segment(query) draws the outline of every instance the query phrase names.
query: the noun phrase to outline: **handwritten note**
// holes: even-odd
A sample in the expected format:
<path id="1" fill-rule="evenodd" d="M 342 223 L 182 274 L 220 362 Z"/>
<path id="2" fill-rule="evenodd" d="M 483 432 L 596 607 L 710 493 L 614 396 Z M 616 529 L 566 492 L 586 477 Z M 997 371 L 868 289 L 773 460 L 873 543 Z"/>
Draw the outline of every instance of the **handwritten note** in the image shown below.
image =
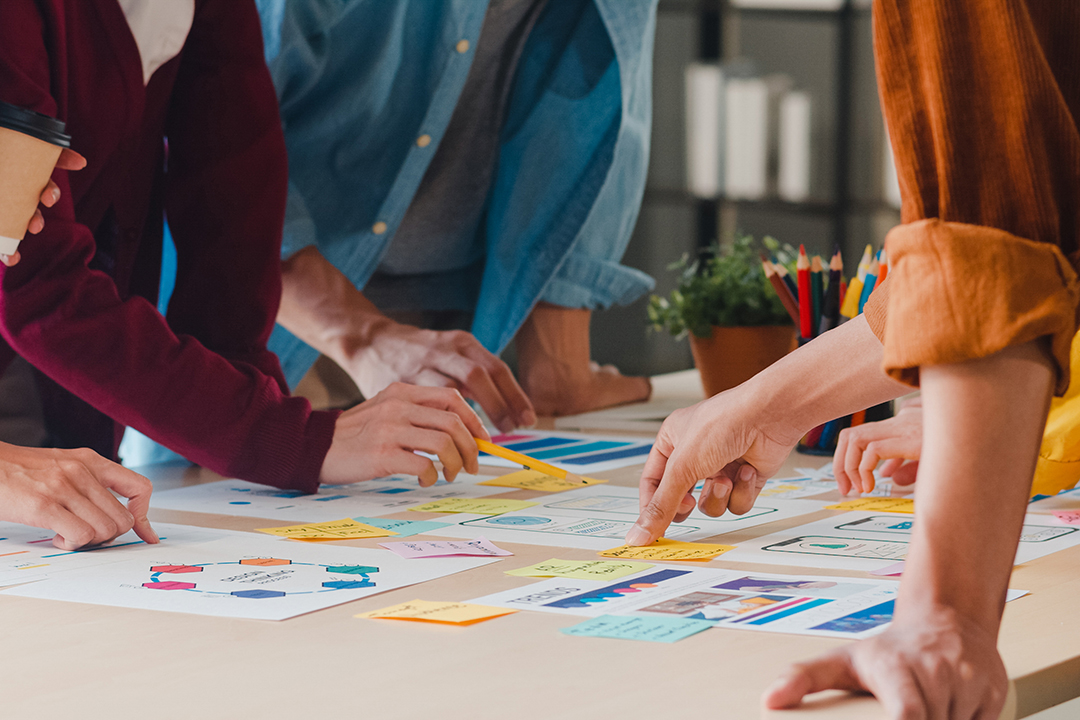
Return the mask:
<path id="1" fill-rule="evenodd" d="M 397 535 L 397 532 L 361 523 L 349 518 L 341 520 L 312 524 L 298 525 L 259 529 L 256 531 L 292 539 L 310 541 L 318 541 L 385 537 Z"/>
<path id="2" fill-rule="evenodd" d="M 560 577 L 572 579 L 603 580 L 619 578 L 649 569 L 653 565 L 643 562 L 602 560 L 580 561 L 552 559 L 528 567 L 507 571 L 508 575 L 523 577 Z"/>
<path id="3" fill-rule="evenodd" d="M 465 498 L 446 498 L 422 505 L 409 508 L 410 511 L 435 513 L 466 513 L 484 515 L 497 515 L 523 509 L 537 505 L 538 503 L 519 500 L 480 498 L 475 499 Z"/>
<path id="4" fill-rule="evenodd" d="M 605 483 L 609 481 L 585 477 L 580 477 L 584 484 L 572 482 L 534 470 L 523 470 L 478 483 L 480 485 L 516 488 L 553 493 L 576 489 L 587 486 Z"/>
<path id="5" fill-rule="evenodd" d="M 395 619 L 458 625 L 469 625 L 497 617 L 513 614 L 516 610 L 464 603 L 415 600 L 379 610 L 355 615 L 356 618 L 377 619 Z"/>
<path id="6" fill-rule="evenodd" d="M 869 497 L 867 498 L 858 498 L 827 506 L 825 509 L 830 509 L 854 511 L 876 511 L 914 514 L 914 500 L 909 498 Z"/>
<path id="7" fill-rule="evenodd" d="M 600 552 L 599 555 L 606 557 L 664 561 L 677 560 L 708 561 L 736 547 L 734 546 L 717 544 L 682 542 L 662 538 L 647 546 L 632 546 L 626 545 Z"/>
<path id="8" fill-rule="evenodd" d="M 1060 522 L 1069 525 L 1080 525 L 1080 511 L 1064 510 L 1058 510 L 1053 512 L 1054 517 Z"/>
<path id="9" fill-rule="evenodd" d="M 408 537 L 419 534 L 432 533 L 436 534 L 439 529 L 451 526 L 453 524 L 433 521 L 417 521 L 383 518 L 354 517 L 357 522 L 392 531 L 399 537 Z"/>
<path id="10" fill-rule="evenodd" d="M 442 541 L 408 541 L 389 543 L 380 543 L 380 546 L 408 559 L 431 557 L 462 556 L 512 556 L 512 552 L 499 548 L 483 537 L 474 540 Z"/>
<path id="11" fill-rule="evenodd" d="M 566 635 L 623 639 L 672 643 L 713 627 L 713 623 L 708 621 L 675 617 L 660 617 L 642 616 L 628 617 L 609 615 L 604 615 L 561 630 Z"/>

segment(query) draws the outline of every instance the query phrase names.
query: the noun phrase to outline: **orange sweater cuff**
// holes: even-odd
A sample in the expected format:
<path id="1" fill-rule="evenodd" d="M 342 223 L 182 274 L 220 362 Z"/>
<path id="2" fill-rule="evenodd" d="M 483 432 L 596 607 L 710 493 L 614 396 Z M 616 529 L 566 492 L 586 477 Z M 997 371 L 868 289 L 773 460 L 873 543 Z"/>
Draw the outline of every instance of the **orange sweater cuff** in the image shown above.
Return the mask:
<path id="1" fill-rule="evenodd" d="M 1077 309 L 1080 302 L 1080 281 L 1058 246 L 1027 240 L 995 228 L 929 219 L 894 227 L 887 238 L 890 270 L 885 293 L 866 308 L 871 326 L 884 328 L 884 369 L 892 378 L 917 386 L 919 366 L 953 363 L 988 356 L 1009 347 L 1049 336 L 1058 372 L 1057 393 L 1063 393 L 1068 386 L 1070 345 L 1077 328 Z M 880 301 L 887 301 L 887 324 L 883 315 Z"/>

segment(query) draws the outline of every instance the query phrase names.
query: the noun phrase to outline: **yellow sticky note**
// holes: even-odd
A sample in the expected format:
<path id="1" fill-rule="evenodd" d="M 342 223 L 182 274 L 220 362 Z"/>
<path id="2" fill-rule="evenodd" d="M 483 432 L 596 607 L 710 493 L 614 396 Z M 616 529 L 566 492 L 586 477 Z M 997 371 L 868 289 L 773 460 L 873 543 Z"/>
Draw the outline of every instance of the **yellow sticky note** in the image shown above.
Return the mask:
<path id="1" fill-rule="evenodd" d="M 409 508 L 412 511 L 435 513 L 465 513 L 485 515 L 497 515 L 523 509 L 537 505 L 538 503 L 519 500 L 503 499 L 492 499 L 480 498 L 476 499 L 462 498 L 448 498 Z"/>
<path id="2" fill-rule="evenodd" d="M 356 618 L 377 619 L 395 619 L 459 625 L 468 625 L 517 612 L 511 609 L 463 603 L 416 600 L 379 610 L 355 615 Z"/>
<path id="3" fill-rule="evenodd" d="M 710 560 L 726 552 L 735 548 L 735 546 L 716 544 L 682 542 L 662 538 L 647 546 L 631 546 L 627 545 L 599 552 L 599 555 L 607 557 L 665 561 L 670 560 Z"/>
<path id="4" fill-rule="evenodd" d="M 534 470 L 522 470 L 477 484 L 483 485 L 516 488 L 555 493 L 608 482 L 609 481 L 585 477 L 580 477 L 584 484 L 572 482 Z"/>
<path id="5" fill-rule="evenodd" d="M 857 498 L 828 506 L 824 509 L 832 509 L 854 511 L 877 511 L 914 514 L 914 499 L 906 498 L 872 497 L 870 498 Z"/>
<path id="6" fill-rule="evenodd" d="M 653 566 L 649 563 L 629 561 L 596 560 L 590 561 L 577 561 L 553 559 L 531 566 L 505 572 L 509 575 L 523 577 L 561 577 L 573 579 L 605 580 L 619 578 L 649 569 Z"/>
<path id="7" fill-rule="evenodd" d="M 365 524 L 347 518 L 341 520 L 312 524 L 308 524 L 259 529 L 257 531 L 291 539 L 311 541 L 371 538 L 393 536 L 399 533 Z"/>

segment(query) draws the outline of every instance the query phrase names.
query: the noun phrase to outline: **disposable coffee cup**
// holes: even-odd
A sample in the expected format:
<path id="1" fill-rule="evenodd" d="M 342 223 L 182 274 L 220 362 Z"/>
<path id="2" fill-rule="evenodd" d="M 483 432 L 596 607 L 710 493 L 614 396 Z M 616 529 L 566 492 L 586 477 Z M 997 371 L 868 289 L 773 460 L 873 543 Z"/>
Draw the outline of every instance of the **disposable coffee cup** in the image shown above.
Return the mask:
<path id="1" fill-rule="evenodd" d="M 11 255 L 17 251 L 63 149 L 71 147 L 71 138 L 66 133 L 65 123 L 57 119 L 0 101 L 0 254 Z"/>

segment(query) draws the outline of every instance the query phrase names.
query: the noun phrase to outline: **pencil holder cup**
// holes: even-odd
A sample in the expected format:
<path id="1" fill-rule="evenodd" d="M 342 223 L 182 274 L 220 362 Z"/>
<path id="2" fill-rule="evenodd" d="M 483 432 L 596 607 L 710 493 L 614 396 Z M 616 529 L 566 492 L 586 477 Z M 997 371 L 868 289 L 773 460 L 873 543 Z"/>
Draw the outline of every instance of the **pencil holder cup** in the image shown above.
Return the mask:
<path id="1" fill-rule="evenodd" d="M 850 415 L 832 420 L 816 427 L 806 434 L 797 446 L 797 450 L 801 453 L 820 456 L 831 456 L 835 451 L 839 434 L 841 430 L 864 423 L 875 422 L 893 417 L 893 408 L 891 400 Z"/>

